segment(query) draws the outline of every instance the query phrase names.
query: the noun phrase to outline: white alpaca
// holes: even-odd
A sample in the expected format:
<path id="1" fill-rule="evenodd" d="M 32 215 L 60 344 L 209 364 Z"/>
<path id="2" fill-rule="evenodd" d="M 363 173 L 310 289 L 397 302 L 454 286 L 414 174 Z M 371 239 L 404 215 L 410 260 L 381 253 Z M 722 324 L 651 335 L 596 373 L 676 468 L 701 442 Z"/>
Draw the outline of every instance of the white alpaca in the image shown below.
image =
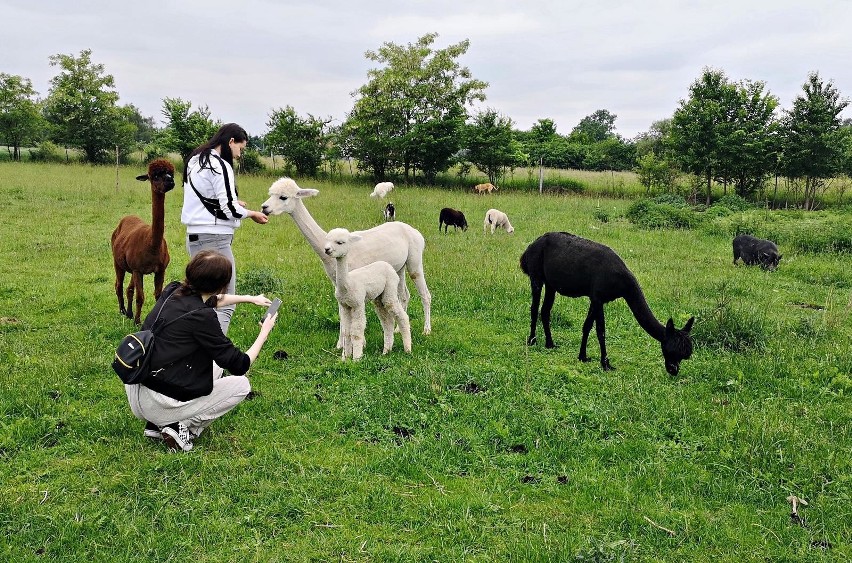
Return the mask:
<path id="1" fill-rule="evenodd" d="M 347 264 L 347 256 L 352 248 L 356 248 L 362 237 L 342 228 L 336 228 L 327 232 L 324 253 L 336 261 L 335 296 L 339 304 L 340 318 L 340 327 L 343 334 L 343 359 L 350 357 L 354 360 L 362 358 L 365 341 L 366 317 L 365 305 L 368 300 L 372 300 L 381 323 L 384 337 L 383 355 L 392 350 L 394 339 L 394 320 L 399 325 L 405 351 L 410 353 L 412 345 L 409 319 L 398 298 L 399 276 L 391 265 L 384 261 L 374 262 L 350 271 Z"/>
<path id="2" fill-rule="evenodd" d="M 375 187 L 373 191 L 370 195 L 370 197 L 376 197 L 383 198 L 394 188 L 394 184 L 390 182 L 379 182 Z"/>
<path id="3" fill-rule="evenodd" d="M 491 229 L 491 234 L 494 234 L 496 228 L 504 228 L 507 233 L 513 233 L 514 229 L 505 213 L 496 209 L 490 209 L 486 212 L 483 224 L 485 233 L 487 231 L 489 224 Z"/>
<path id="4" fill-rule="evenodd" d="M 376 261 L 387 261 L 395 270 L 399 277 L 398 295 L 403 308 L 407 310 L 410 294 L 405 281 L 405 269 L 414 281 L 422 302 L 424 314 L 423 334 L 431 334 L 431 295 L 427 286 L 423 269 L 423 255 L 425 240 L 421 233 L 406 223 L 395 221 L 382 224 L 368 230 L 355 232 L 363 239 L 352 248 L 348 258 L 349 267 L 357 268 Z M 313 189 L 301 189 L 292 179 L 284 177 L 274 182 L 269 189 L 270 196 L 262 206 L 262 212 L 268 215 L 289 214 L 312 248 L 322 261 L 326 274 L 334 283 L 336 271 L 336 262 L 324 252 L 326 232 L 318 225 L 302 202 L 302 198 L 316 196 L 320 191 Z M 337 343 L 338 348 L 343 346 L 342 332 Z"/>

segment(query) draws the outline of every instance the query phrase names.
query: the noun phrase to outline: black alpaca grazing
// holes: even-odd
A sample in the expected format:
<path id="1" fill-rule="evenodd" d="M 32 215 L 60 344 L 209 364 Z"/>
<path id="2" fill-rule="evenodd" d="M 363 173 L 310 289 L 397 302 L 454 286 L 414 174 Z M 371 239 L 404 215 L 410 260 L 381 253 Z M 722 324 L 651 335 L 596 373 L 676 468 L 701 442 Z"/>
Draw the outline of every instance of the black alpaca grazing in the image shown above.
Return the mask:
<path id="1" fill-rule="evenodd" d="M 589 332 L 594 323 L 600 347 L 602 370 L 612 370 L 606 351 L 605 338 L 604 304 L 619 298 L 624 298 L 640 326 L 661 344 L 666 370 L 672 375 L 677 375 L 681 361 L 690 357 L 692 352 L 692 342 L 689 334 L 695 318 L 690 318 L 682 329 L 676 329 L 670 317 L 665 327 L 654 317 L 634 276 L 619 256 L 610 247 L 564 232 L 549 232 L 532 242 L 521 256 L 520 267 L 530 278 L 532 296 L 530 333 L 527 345 L 535 345 L 537 317 L 542 288 L 546 291 L 540 311 L 547 348 L 555 348 L 550 329 L 550 315 L 556 293 L 570 297 L 589 296 L 590 304 L 584 325 L 578 360 L 589 361 L 586 351 Z"/>

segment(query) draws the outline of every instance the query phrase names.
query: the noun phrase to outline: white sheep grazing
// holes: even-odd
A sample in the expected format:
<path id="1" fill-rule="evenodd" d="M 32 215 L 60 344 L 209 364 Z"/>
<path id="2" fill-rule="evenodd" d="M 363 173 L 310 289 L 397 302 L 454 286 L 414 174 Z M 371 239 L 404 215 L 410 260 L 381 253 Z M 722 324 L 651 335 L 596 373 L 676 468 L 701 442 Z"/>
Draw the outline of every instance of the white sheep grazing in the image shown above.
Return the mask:
<path id="1" fill-rule="evenodd" d="M 507 233 L 513 233 L 514 229 L 505 213 L 496 209 L 490 209 L 486 212 L 483 226 L 484 224 L 484 232 L 487 232 L 489 224 L 491 229 L 491 234 L 494 234 L 496 228 L 500 228 L 501 227 L 505 229 Z"/>
<path id="2" fill-rule="evenodd" d="M 341 330 L 343 334 L 343 359 L 350 357 L 354 360 L 362 358 L 365 341 L 366 317 L 365 305 L 368 300 L 372 300 L 381 323 L 384 337 L 383 354 L 387 354 L 393 347 L 394 335 L 394 320 L 398 323 L 402 337 L 404 350 L 410 353 L 412 345 L 409 319 L 398 298 L 399 276 L 391 265 L 384 261 L 378 261 L 349 271 L 346 257 L 353 245 L 357 246 L 362 237 L 342 228 L 336 228 L 327 232 L 324 253 L 336 260 L 335 295 L 339 305 Z"/>
<path id="3" fill-rule="evenodd" d="M 424 314 L 423 334 L 431 334 L 431 295 L 427 286 L 423 269 L 424 237 L 418 230 L 403 222 L 395 221 L 381 224 L 368 230 L 356 232 L 364 239 L 352 248 L 348 258 L 349 266 L 355 268 L 380 260 L 390 263 L 399 276 L 398 294 L 403 307 L 407 309 L 410 293 L 405 282 L 405 270 L 414 282 L 422 302 Z M 324 249 L 326 232 L 318 225 L 301 199 L 318 195 L 319 191 L 314 189 L 302 189 L 292 179 L 285 177 L 274 182 L 269 189 L 269 197 L 260 209 L 269 216 L 285 213 L 289 214 L 321 261 L 327 275 L 334 283 L 336 267 L 334 260 L 325 254 Z M 337 343 L 337 349 L 343 346 L 342 332 Z"/>
<path id="4" fill-rule="evenodd" d="M 394 188 L 394 184 L 391 182 L 379 182 L 375 187 L 373 191 L 370 195 L 370 197 L 378 197 L 383 198 Z"/>

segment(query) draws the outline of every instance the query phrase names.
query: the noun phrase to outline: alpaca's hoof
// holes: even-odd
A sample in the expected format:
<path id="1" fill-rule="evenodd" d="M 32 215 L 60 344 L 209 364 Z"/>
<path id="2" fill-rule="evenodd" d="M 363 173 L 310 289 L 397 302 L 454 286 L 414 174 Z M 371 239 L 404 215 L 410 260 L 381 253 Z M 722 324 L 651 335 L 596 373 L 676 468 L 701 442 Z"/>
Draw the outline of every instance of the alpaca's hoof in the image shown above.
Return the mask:
<path id="1" fill-rule="evenodd" d="M 557 347 L 554 342 L 550 341 L 545 343 L 545 347 L 549 349 L 553 349 L 557 348 Z"/>
<path id="2" fill-rule="evenodd" d="M 608 359 L 605 359 L 601 361 L 601 367 L 603 371 L 614 371 L 615 369 L 610 363 Z"/>
<path id="3" fill-rule="evenodd" d="M 581 354 L 579 355 L 578 356 L 578 360 L 582 362 L 589 362 L 590 360 L 585 354 Z"/>
<path id="4" fill-rule="evenodd" d="M 430 335 L 431 333 L 431 328 L 429 327 L 424 327 L 423 334 L 426 335 Z"/>
<path id="5" fill-rule="evenodd" d="M 536 336 L 530 336 L 527 341 L 527 345 L 530 346 L 535 345 L 537 342 L 537 340 Z"/>

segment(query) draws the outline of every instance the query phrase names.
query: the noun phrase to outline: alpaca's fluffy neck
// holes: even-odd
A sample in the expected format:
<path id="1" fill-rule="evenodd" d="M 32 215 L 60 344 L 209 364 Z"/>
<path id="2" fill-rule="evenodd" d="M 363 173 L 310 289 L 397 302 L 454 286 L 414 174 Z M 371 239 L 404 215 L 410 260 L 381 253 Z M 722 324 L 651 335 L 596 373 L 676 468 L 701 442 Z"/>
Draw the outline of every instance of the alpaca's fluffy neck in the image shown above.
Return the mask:
<path id="1" fill-rule="evenodd" d="M 348 280 L 348 271 L 347 256 L 343 255 L 332 259 L 334 261 L 335 273 L 334 281 L 337 294 L 344 297 L 348 292 L 348 288 L 347 284 Z"/>
<path id="2" fill-rule="evenodd" d="M 152 218 L 151 241 L 150 247 L 154 252 L 159 252 L 164 236 L 164 208 L 165 194 L 152 189 Z"/>
<path id="3" fill-rule="evenodd" d="M 325 254 L 324 248 L 326 233 L 317 223 L 311 215 L 304 204 L 301 200 L 297 200 L 294 211 L 290 214 L 297 226 L 312 248 L 322 261 L 325 270 L 330 279 L 334 280 L 335 267 L 335 263 L 334 259 Z"/>
<path id="4" fill-rule="evenodd" d="M 658 341 L 662 342 L 665 335 L 665 327 L 656 319 L 651 310 L 638 283 L 634 282 L 633 286 L 624 296 L 624 298 L 640 326 L 652 337 Z"/>

